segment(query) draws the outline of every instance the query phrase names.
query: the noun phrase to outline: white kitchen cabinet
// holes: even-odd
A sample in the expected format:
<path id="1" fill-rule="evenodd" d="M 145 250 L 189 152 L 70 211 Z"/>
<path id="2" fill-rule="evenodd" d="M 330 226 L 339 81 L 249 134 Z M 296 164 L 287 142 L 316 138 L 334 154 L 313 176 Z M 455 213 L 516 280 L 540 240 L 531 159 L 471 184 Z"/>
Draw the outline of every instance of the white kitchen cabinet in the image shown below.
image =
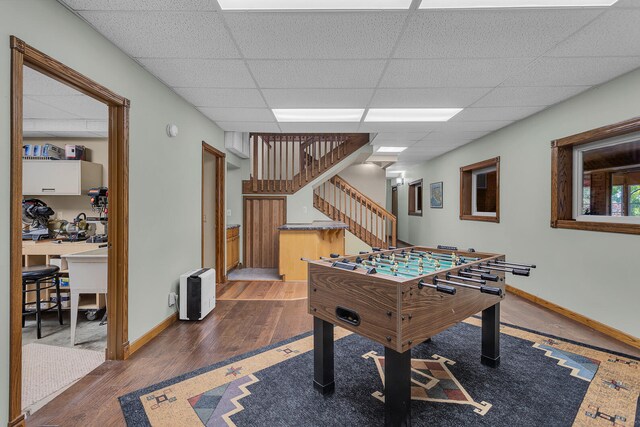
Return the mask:
<path id="1" fill-rule="evenodd" d="M 102 186 L 102 165 L 85 161 L 71 160 L 23 160 L 23 195 L 33 196 L 38 195 L 86 195 L 89 189 Z"/>

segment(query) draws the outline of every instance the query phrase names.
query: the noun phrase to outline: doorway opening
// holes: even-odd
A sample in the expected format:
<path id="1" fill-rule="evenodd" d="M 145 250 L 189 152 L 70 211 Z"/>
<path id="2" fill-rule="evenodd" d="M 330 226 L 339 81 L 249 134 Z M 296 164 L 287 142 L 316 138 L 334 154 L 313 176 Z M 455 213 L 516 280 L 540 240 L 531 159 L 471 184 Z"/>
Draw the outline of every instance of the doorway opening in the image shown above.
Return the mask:
<path id="1" fill-rule="evenodd" d="M 203 141 L 202 146 L 201 214 L 201 267 L 206 268 L 214 268 L 216 272 L 216 283 L 226 283 L 225 252 L 225 202 L 224 198 L 226 159 L 225 154 Z"/>
<path id="2" fill-rule="evenodd" d="M 12 54 L 11 85 L 11 211 L 10 300 L 10 368 L 9 409 L 10 425 L 23 425 L 26 410 L 36 410 L 42 402 L 23 401 L 22 396 L 33 384 L 24 384 L 30 377 L 23 375 L 23 363 L 34 357 L 43 357 L 60 362 L 79 357 L 79 363 L 88 363 L 83 352 L 104 349 L 89 363 L 98 363 L 102 360 L 125 359 L 128 353 L 127 313 L 128 219 L 128 131 L 129 101 L 25 43 L 12 35 L 9 42 Z M 88 318 L 100 318 L 88 328 L 70 328 L 76 309 L 83 306 L 89 310 Z M 81 127 L 84 119 L 85 134 L 75 133 L 78 129 L 65 129 L 67 125 Z M 55 383 L 67 381 L 54 376 L 52 387 L 70 385 Z M 52 371 L 72 368 L 63 366 L 51 366 Z M 89 138 L 82 143 L 71 136 Z M 51 351 L 66 353 L 58 358 Z M 45 345 L 38 343 L 41 339 L 50 340 Z M 23 334 L 29 334 L 23 343 Z M 61 124 L 66 117 L 70 122 Z M 106 316 L 101 316 L 107 306 Z"/>

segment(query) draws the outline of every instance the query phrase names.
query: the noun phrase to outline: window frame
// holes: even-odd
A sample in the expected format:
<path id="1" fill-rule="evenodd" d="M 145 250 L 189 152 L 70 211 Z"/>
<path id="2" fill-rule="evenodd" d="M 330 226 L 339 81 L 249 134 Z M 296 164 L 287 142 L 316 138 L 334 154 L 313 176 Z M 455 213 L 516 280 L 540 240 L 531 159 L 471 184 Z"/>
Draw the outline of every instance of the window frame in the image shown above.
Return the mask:
<path id="1" fill-rule="evenodd" d="M 579 230 L 630 234 L 640 234 L 640 224 L 634 223 L 613 222 L 609 220 L 601 221 L 590 219 L 586 221 L 577 221 L 574 216 L 574 148 L 597 141 L 603 141 L 611 138 L 640 132 L 640 116 L 628 120 L 594 129 L 551 141 L 551 206 L 550 227 Z"/>
<path id="2" fill-rule="evenodd" d="M 408 184 L 408 215 L 415 216 L 423 216 L 424 192 L 423 179 L 419 179 L 413 181 Z M 417 196 L 415 190 L 419 186 L 423 195 L 419 198 L 420 204 L 420 210 L 415 209 L 418 200 L 416 200 Z"/>
<path id="3" fill-rule="evenodd" d="M 500 223 L 500 156 L 489 159 L 462 167 L 460 169 L 460 220 L 468 220 Z M 476 180 L 479 173 L 492 172 L 495 168 L 496 174 L 496 212 L 478 212 L 476 209 Z"/>
<path id="4" fill-rule="evenodd" d="M 573 163 L 574 167 L 573 188 L 573 208 L 572 215 L 575 220 L 581 222 L 600 222 L 607 223 L 640 224 L 640 217 L 628 216 L 617 217 L 609 215 L 588 215 L 580 214 L 583 210 L 583 158 L 585 152 L 597 149 L 611 147 L 622 144 L 634 142 L 640 140 L 640 133 L 632 133 L 630 134 L 610 138 L 600 141 L 596 141 L 579 145 L 573 147 Z"/>

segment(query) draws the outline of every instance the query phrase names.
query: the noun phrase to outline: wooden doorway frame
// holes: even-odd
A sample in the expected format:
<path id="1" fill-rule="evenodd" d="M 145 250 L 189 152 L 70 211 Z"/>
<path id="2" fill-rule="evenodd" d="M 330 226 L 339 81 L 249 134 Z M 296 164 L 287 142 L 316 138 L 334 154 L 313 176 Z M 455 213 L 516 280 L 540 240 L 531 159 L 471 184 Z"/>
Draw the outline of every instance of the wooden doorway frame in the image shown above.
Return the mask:
<path id="1" fill-rule="evenodd" d="M 215 211 L 215 263 L 216 275 L 218 283 L 227 283 L 226 272 L 225 254 L 226 250 L 225 213 L 225 182 L 226 160 L 226 154 L 203 141 L 202 142 L 202 157 L 201 180 L 201 266 L 204 266 L 204 261 L 205 230 L 204 219 L 205 215 L 204 210 L 204 157 L 207 152 L 216 158 L 216 172 L 215 195 L 216 202 Z"/>
<path id="2" fill-rule="evenodd" d="M 11 60 L 11 195 L 10 232 L 10 373 L 9 396 L 9 426 L 24 426 L 21 397 L 22 385 L 22 281 L 21 277 L 22 263 L 22 241 L 21 230 L 23 111 L 23 71 L 26 66 L 77 90 L 107 105 L 109 109 L 108 146 L 109 157 L 108 176 L 109 199 L 108 284 L 107 302 L 108 308 L 106 360 L 122 360 L 127 358 L 129 349 L 128 336 L 128 163 L 129 115 L 130 101 L 122 97 L 29 45 L 15 36 L 10 36 Z"/>

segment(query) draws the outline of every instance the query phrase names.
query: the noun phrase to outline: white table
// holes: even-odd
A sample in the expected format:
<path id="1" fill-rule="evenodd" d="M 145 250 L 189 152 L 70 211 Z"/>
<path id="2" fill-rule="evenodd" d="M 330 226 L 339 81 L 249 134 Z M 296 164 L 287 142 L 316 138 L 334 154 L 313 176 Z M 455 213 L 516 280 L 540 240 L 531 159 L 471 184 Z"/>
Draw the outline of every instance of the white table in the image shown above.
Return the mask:
<path id="1" fill-rule="evenodd" d="M 75 345 L 75 338 L 80 294 L 86 294 L 107 293 L 107 272 L 108 248 L 102 248 L 94 250 L 61 256 L 66 260 L 68 265 L 71 307 L 71 339 L 72 345 Z"/>

